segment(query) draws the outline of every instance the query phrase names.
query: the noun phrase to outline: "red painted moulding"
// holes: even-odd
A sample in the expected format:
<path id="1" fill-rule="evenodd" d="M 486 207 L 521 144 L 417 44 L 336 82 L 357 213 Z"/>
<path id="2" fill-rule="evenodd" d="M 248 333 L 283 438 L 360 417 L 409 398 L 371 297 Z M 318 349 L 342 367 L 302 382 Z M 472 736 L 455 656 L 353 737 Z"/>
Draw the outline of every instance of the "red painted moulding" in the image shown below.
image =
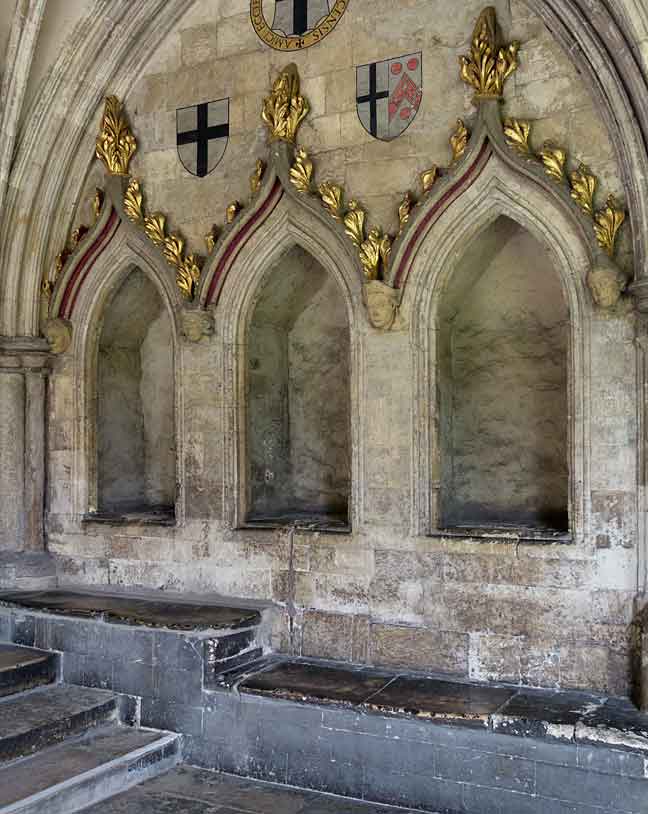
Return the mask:
<path id="1" fill-rule="evenodd" d="M 420 223 L 408 241 L 394 279 L 395 288 L 399 289 L 405 286 L 415 254 L 419 247 L 422 237 L 452 203 L 474 184 L 487 164 L 492 154 L 492 148 L 486 139 L 476 159 L 465 172 L 444 194 L 431 208 Z"/>
<path id="2" fill-rule="evenodd" d="M 222 288 L 222 283 L 225 279 L 235 259 L 250 238 L 275 208 L 283 196 L 283 188 L 278 178 L 265 201 L 260 205 L 254 214 L 234 236 L 226 248 L 218 263 L 210 283 L 205 303 L 205 307 L 213 302 L 217 304 Z M 219 286 L 216 296 L 214 294 Z"/>
<path id="3" fill-rule="evenodd" d="M 70 319 L 81 288 L 88 274 L 99 256 L 109 244 L 114 236 L 120 224 L 117 212 L 113 209 L 104 227 L 96 239 L 86 250 L 76 264 L 75 268 L 68 280 L 58 311 L 58 315 L 66 319 Z M 75 288 L 78 279 L 78 284 Z"/>

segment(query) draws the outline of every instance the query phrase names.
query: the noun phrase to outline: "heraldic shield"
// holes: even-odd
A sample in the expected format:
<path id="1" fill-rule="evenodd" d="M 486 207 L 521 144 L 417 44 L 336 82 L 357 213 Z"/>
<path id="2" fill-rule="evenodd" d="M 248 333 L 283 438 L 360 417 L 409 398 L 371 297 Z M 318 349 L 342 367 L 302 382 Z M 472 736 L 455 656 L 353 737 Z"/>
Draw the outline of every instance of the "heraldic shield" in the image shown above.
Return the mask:
<path id="1" fill-rule="evenodd" d="M 364 65 L 357 67 L 357 112 L 363 127 L 375 138 L 388 141 L 400 136 L 414 120 L 418 112 L 422 97 L 422 53 L 418 52 L 391 59 Z"/>
<path id="2" fill-rule="evenodd" d="M 334 4 L 333 0 L 275 0 L 274 18 L 271 26 L 272 30 L 285 36 L 301 36 L 313 29 L 329 14 Z"/>
<path id="3" fill-rule="evenodd" d="M 229 137 L 229 98 L 176 109 L 177 150 L 180 161 L 189 172 L 199 177 L 204 177 L 215 169 L 225 153 Z"/>

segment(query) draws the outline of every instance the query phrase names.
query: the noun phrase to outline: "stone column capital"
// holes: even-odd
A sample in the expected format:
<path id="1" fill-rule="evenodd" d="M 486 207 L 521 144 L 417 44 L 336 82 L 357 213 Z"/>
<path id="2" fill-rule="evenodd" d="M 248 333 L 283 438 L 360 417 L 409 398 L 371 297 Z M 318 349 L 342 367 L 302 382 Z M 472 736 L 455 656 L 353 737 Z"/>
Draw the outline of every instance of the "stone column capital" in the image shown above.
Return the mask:
<path id="1" fill-rule="evenodd" d="M 51 354 L 47 340 L 40 337 L 12 337 L 0 336 L 0 370 L 22 372 L 28 371 L 41 372 L 46 372 Z"/>

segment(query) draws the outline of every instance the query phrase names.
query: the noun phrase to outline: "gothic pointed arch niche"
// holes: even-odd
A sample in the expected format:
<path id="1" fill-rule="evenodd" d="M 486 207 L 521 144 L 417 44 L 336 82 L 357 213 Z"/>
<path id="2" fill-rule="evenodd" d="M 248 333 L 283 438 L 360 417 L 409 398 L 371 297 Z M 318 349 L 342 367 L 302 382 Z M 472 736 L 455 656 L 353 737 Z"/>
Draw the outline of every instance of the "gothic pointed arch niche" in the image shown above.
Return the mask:
<path id="1" fill-rule="evenodd" d="M 174 390 L 172 324 L 163 301 L 154 284 L 139 267 L 133 266 L 105 304 L 96 346 L 95 411 L 96 497 L 96 516 L 107 518 L 126 515 L 142 515 L 167 520 L 174 520 L 176 498 Z"/>
<path id="2" fill-rule="evenodd" d="M 555 536 L 568 533 L 568 416 L 567 371 L 569 313 L 550 249 L 516 221 L 502 215 L 480 232 L 464 250 L 440 296 L 437 321 L 438 419 L 440 427 L 440 484 L 437 514 L 440 527 L 454 531 L 511 527 L 528 536 Z"/>
<path id="3" fill-rule="evenodd" d="M 219 290 L 216 329 L 224 341 L 225 399 L 229 406 L 225 453 L 225 493 L 237 497 L 225 509 L 233 527 L 298 524 L 333 531 L 347 531 L 361 513 L 357 489 L 361 431 L 358 422 L 350 420 L 358 404 L 360 341 L 357 320 L 363 321 L 362 287 L 352 251 L 324 212 L 290 191 L 283 195 L 271 214 L 244 242 Z"/>
<path id="4" fill-rule="evenodd" d="M 337 283 L 314 257 L 299 246 L 292 246 L 270 267 L 260 286 L 246 335 L 246 440 L 247 491 L 245 523 L 249 525 L 286 525 L 293 522 L 343 530 L 348 527 L 351 477 L 350 357 L 350 331 L 344 299 Z"/>
<path id="5" fill-rule="evenodd" d="M 421 533 L 467 537 L 509 532 L 521 539 L 569 542 L 583 540 L 586 524 L 584 497 L 588 490 L 587 445 L 590 430 L 584 401 L 593 304 L 585 283 L 596 257 L 580 218 L 535 180 L 527 176 L 497 147 L 477 168 L 470 182 L 420 238 L 403 290 L 402 311 L 410 316 L 415 355 L 415 431 L 418 451 L 414 464 L 414 526 Z M 483 152 L 478 143 L 467 165 Z"/>

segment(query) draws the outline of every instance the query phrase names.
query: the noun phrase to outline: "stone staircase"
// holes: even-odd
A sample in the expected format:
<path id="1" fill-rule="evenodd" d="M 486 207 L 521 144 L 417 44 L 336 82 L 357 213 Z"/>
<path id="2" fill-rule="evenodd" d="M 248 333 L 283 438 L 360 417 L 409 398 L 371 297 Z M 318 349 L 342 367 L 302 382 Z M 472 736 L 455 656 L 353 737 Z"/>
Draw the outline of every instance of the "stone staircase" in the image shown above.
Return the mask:
<path id="1" fill-rule="evenodd" d="M 160 774 L 176 765 L 180 756 L 180 735 L 136 728 L 137 708 L 130 699 L 110 691 L 56 683 L 58 671 L 58 655 L 12 644 L 0 644 L 0 814 L 72 814 Z"/>

